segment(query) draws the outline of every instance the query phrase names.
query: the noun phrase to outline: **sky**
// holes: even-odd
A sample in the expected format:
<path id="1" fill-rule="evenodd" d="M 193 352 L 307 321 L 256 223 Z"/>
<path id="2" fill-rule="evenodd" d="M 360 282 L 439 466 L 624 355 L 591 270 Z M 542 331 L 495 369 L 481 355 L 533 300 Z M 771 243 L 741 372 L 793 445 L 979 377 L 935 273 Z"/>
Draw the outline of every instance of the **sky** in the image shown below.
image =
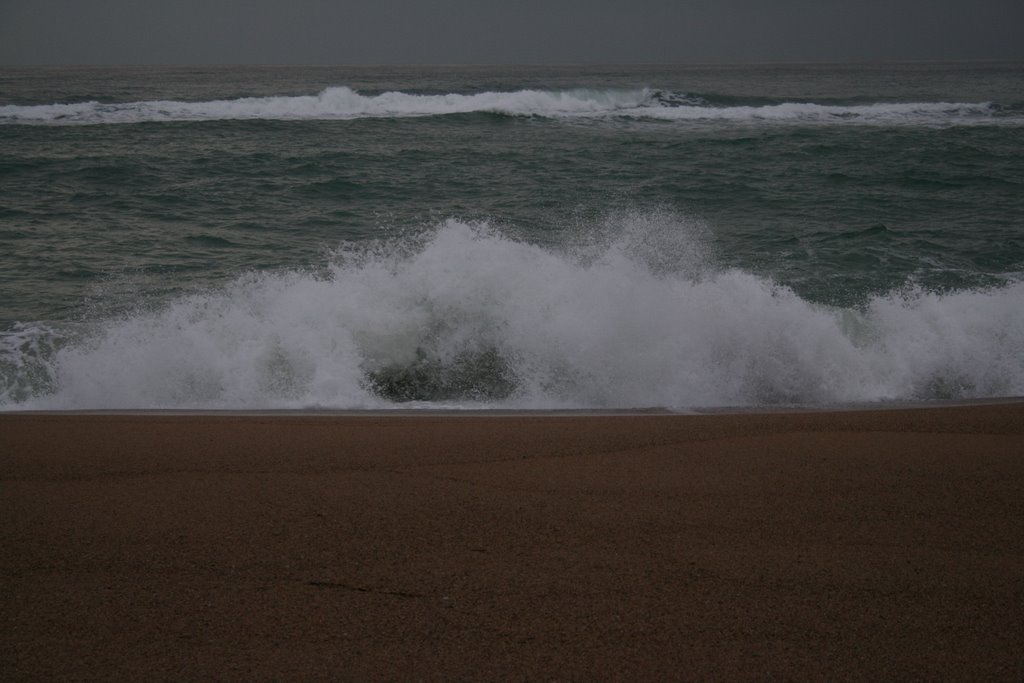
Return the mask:
<path id="1" fill-rule="evenodd" d="M 502 2 L 473 0 L 0 0 L 0 65 L 81 64 L 451 64 L 642 63 L 1024 59 L 1024 0 L 519 0 Z"/>

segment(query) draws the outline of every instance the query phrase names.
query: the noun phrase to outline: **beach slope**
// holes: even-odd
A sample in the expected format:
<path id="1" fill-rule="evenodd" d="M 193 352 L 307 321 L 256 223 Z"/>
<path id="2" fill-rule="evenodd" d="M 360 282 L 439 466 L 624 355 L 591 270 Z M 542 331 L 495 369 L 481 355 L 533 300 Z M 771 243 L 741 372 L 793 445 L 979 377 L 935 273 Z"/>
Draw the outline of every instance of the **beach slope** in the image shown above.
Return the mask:
<path id="1" fill-rule="evenodd" d="M 0 413 L 0 666 L 3 679 L 552 679 L 936 678 L 1021 680 L 1024 676 L 1024 402 L 905 409 L 703 414 L 318 414 Z"/>

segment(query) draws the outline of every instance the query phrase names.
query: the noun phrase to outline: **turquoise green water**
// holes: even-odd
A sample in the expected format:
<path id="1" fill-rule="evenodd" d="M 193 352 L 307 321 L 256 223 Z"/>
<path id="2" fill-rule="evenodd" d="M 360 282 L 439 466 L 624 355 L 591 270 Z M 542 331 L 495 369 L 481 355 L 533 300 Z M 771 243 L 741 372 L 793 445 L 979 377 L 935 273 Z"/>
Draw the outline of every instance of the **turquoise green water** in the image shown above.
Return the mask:
<path id="1" fill-rule="evenodd" d="M 0 404 L 4 407 L 375 407 L 394 405 L 680 407 L 1015 395 L 1024 391 L 1024 65 L 910 65 L 748 67 L 75 69 L 0 70 Z"/>

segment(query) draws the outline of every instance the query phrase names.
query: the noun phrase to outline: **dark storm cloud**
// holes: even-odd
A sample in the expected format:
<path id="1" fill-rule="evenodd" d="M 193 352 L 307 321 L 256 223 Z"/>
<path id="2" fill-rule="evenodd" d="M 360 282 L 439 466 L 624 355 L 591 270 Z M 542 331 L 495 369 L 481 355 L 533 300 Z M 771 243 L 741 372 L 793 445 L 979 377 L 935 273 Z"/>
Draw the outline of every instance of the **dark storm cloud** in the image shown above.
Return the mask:
<path id="1" fill-rule="evenodd" d="M 161 3 L 132 0 L 0 0 L 0 64 L 228 63 L 334 64 L 355 63 L 514 63 L 954 59 L 1015 59 L 1024 57 L 1024 4 L 1018 0 L 868 0 L 840 2 L 801 0 L 594 0 L 523 0 L 513 3 L 490 3 L 468 0 L 420 2 L 413 0 L 300 0 L 282 1 L 181 0 Z"/>

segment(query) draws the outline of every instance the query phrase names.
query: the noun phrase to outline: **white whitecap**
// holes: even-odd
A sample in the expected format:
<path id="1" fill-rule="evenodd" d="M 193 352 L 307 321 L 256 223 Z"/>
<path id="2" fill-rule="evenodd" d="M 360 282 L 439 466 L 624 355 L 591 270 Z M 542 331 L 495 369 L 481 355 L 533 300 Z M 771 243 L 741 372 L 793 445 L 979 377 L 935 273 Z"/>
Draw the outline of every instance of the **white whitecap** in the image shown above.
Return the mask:
<path id="1" fill-rule="evenodd" d="M 397 118 L 479 113 L 562 119 L 653 119 L 669 121 L 723 121 L 757 123 L 855 123 L 877 125 L 947 125 L 981 123 L 1024 124 L 1020 116 L 998 116 L 992 103 L 950 103 L 946 102 L 882 103 L 844 106 L 797 102 L 758 106 L 714 106 L 697 103 L 686 95 L 646 89 L 588 89 L 493 91 L 470 94 L 419 94 L 390 91 L 374 95 L 365 95 L 345 86 L 328 88 L 315 95 L 256 97 L 203 101 L 145 101 L 121 103 L 88 102 L 26 106 L 14 105 L 0 106 L 0 124 L 88 125 L 227 120 L 342 120 L 366 118 Z"/>
<path id="2" fill-rule="evenodd" d="M 808 302 L 789 289 L 754 274 L 716 266 L 700 224 L 668 213 L 619 215 L 603 241 L 557 251 L 514 240 L 487 226 L 448 221 L 424 239 L 339 250 L 325 272 L 252 273 L 216 290 L 179 298 L 159 308 L 98 322 L 76 340 L 47 345 L 32 342 L 32 334 L 46 336 L 46 329 L 26 328 L 1 339 L 2 408 L 250 408 L 299 407 L 362 408 L 435 405 L 538 408 L 614 408 L 800 404 L 1024 395 L 1024 282 L 993 289 L 940 293 L 909 289 L 878 296 L 855 308 L 834 308 Z"/>

